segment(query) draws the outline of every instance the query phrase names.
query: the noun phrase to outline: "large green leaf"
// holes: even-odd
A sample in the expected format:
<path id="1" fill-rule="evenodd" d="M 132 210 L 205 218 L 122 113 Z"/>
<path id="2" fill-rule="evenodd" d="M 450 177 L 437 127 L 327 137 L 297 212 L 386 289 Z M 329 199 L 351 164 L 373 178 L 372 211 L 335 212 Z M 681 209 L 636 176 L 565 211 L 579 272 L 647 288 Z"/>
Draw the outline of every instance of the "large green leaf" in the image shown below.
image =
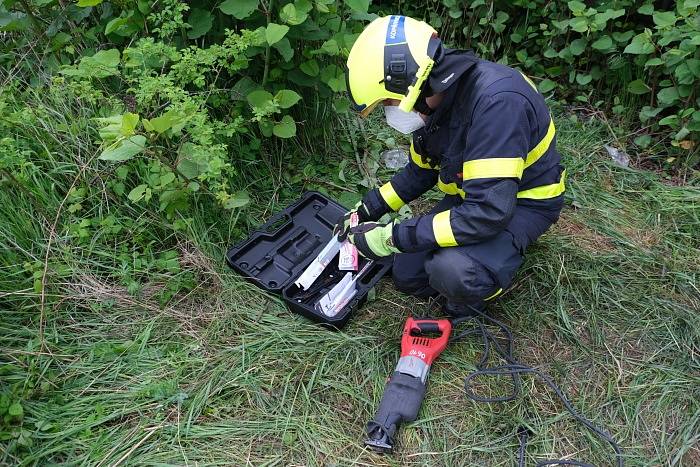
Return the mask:
<path id="1" fill-rule="evenodd" d="M 656 117 L 664 108 L 655 108 L 648 106 L 644 106 L 639 113 L 639 118 L 642 123 L 647 121 L 652 118 Z"/>
<path id="2" fill-rule="evenodd" d="M 671 11 L 667 12 L 663 12 L 657 11 L 653 13 L 653 20 L 658 28 L 667 28 L 676 24 L 677 18 L 674 12 Z"/>
<path id="3" fill-rule="evenodd" d="M 248 95 L 259 88 L 259 85 L 255 83 L 252 79 L 246 76 L 242 78 L 234 84 L 231 90 L 232 98 L 239 101 L 246 100 Z"/>
<path id="4" fill-rule="evenodd" d="M 580 38 L 572 41 L 570 45 L 570 49 L 571 53 L 575 56 L 581 55 L 586 49 L 587 44 L 587 40 L 585 39 Z"/>
<path id="5" fill-rule="evenodd" d="M 295 0 L 294 3 L 296 10 L 305 13 L 309 13 L 313 9 L 314 5 L 311 0 Z M 332 3 L 331 1 L 325 0 L 314 2 L 317 4 L 317 8 L 320 12 L 323 8 L 318 8 L 318 5 L 323 5 L 324 1 L 327 3 Z"/>
<path id="6" fill-rule="evenodd" d="M 674 73 L 677 79 L 676 84 L 686 85 L 693 84 L 696 78 L 690 68 L 688 63 L 682 63 L 675 68 Z"/>
<path id="7" fill-rule="evenodd" d="M 629 83 L 627 88 L 630 93 L 639 95 L 644 94 L 649 92 L 650 90 L 649 86 L 646 85 L 643 80 L 638 79 Z"/>
<path id="8" fill-rule="evenodd" d="M 613 43 L 612 39 L 608 35 L 604 35 L 592 43 L 591 47 L 598 50 L 604 51 L 609 49 L 612 47 Z"/>
<path id="9" fill-rule="evenodd" d="M 133 202 L 137 202 L 144 198 L 151 191 L 146 184 L 140 184 L 131 190 L 127 196 L 129 200 Z"/>
<path id="10" fill-rule="evenodd" d="M 134 113 L 126 112 L 122 117 L 122 123 L 120 131 L 121 135 L 127 137 L 132 136 L 139 121 L 139 115 Z"/>
<path id="11" fill-rule="evenodd" d="M 248 18 L 257 8 L 260 0 L 225 0 L 219 7 L 220 10 L 227 15 L 231 15 L 238 19 L 243 19 Z"/>
<path id="12" fill-rule="evenodd" d="M 275 124 L 272 130 L 273 134 L 278 137 L 283 138 L 290 138 L 296 136 L 296 125 L 294 121 L 291 116 L 285 115 L 279 123 Z"/>
<path id="13" fill-rule="evenodd" d="M 107 50 L 101 50 L 96 53 L 91 57 L 85 57 L 90 58 L 92 62 L 98 65 L 106 67 L 114 67 L 118 66 L 120 59 L 120 53 L 118 49 L 111 49 Z"/>
<path id="14" fill-rule="evenodd" d="M 285 25 L 281 25 L 274 23 L 269 23 L 266 28 L 265 32 L 265 36 L 268 44 L 272 45 L 281 40 L 287 33 L 289 31 L 289 27 Z"/>
<path id="15" fill-rule="evenodd" d="M 654 12 L 654 6 L 652 3 L 648 3 L 643 5 L 637 10 L 640 14 L 647 15 L 652 15 Z"/>
<path id="16" fill-rule="evenodd" d="M 273 98 L 272 94 L 264 90 L 256 90 L 247 95 L 247 99 L 248 103 L 253 107 L 261 108 L 270 102 Z"/>
<path id="17" fill-rule="evenodd" d="M 592 76 L 590 74 L 578 73 L 576 76 L 576 82 L 579 84 L 584 86 L 589 84 L 592 80 Z"/>
<path id="18" fill-rule="evenodd" d="M 273 46 L 280 54 L 283 58 L 285 62 L 289 62 L 293 58 L 294 54 L 294 50 L 291 46 L 289 39 L 285 37 L 278 42 L 273 45 Z"/>
<path id="19" fill-rule="evenodd" d="M 576 17 L 569 20 L 569 24 L 574 31 L 582 33 L 588 31 L 588 20 L 584 17 Z"/>
<path id="20" fill-rule="evenodd" d="M 17 11 L 9 11 L 2 9 L 4 10 L 0 10 L 0 31 L 6 32 L 21 31 L 28 29 L 31 24 L 28 16 L 24 13 Z"/>
<path id="21" fill-rule="evenodd" d="M 107 35 L 112 33 L 116 31 L 127 24 L 130 21 L 126 18 L 122 17 L 118 17 L 113 19 L 106 24 L 104 33 Z"/>
<path id="22" fill-rule="evenodd" d="M 102 160 L 113 161 L 126 161 L 131 159 L 145 149 L 146 138 L 142 135 L 135 135 L 118 141 L 108 147 L 102 152 L 98 158 Z"/>
<path id="23" fill-rule="evenodd" d="M 357 12 L 366 13 L 370 4 L 370 0 L 345 0 L 346 5 L 352 10 Z"/>
<path id="24" fill-rule="evenodd" d="M 190 142 L 187 142 L 182 145 L 178 154 L 179 158 L 177 165 L 178 172 L 188 179 L 193 179 L 206 172 L 208 168 L 207 156 L 208 156 L 206 149 L 200 146 Z"/>
<path id="25" fill-rule="evenodd" d="M 191 115 L 175 110 L 170 110 L 160 116 L 149 120 L 143 120 L 144 127 L 149 131 L 153 131 L 161 134 L 171 129 L 175 133 L 179 132 L 184 126 L 189 119 Z"/>
<path id="26" fill-rule="evenodd" d="M 633 54 L 648 54 L 653 52 L 655 48 L 647 32 L 636 35 L 633 39 L 631 43 L 624 49 L 624 53 Z"/>
<path id="27" fill-rule="evenodd" d="M 77 2 L 77 6 L 80 7 L 90 7 L 95 6 L 100 4 L 104 1 L 102 0 L 78 0 Z"/>
<path id="28" fill-rule="evenodd" d="M 638 146 L 643 149 L 648 147 L 650 145 L 651 141 L 651 136 L 649 135 L 642 135 L 635 138 L 634 139 L 634 143 Z"/>
<path id="29" fill-rule="evenodd" d="M 213 22 L 213 16 L 209 11 L 197 8 L 193 8 L 190 13 L 187 22 L 191 27 L 187 34 L 188 38 L 195 39 L 204 35 L 212 28 Z"/>
<path id="30" fill-rule="evenodd" d="M 660 103 L 667 106 L 675 103 L 679 98 L 679 93 L 676 87 L 669 87 L 660 90 L 657 94 L 657 97 Z"/>
<path id="31" fill-rule="evenodd" d="M 224 204 L 224 209 L 233 209 L 242 207 L 250 203 L 250 199 L 249 194 L 245 191 L 240 191 L 233 194 Z"/>
<path id="32" fill-rule="evenodd" d="M 695 77 L 700 78 L 700 59 L 689 59 L 685 62 L 688 68 L 695 76 Z"/>
<path id="33" fill-rule="evenodd" d="M 658 121 L 659 125 L 672 126 L 674 126 L 678 124 L 679 119 L 677 115 L 671 115 L 665 117 Z"/>
<path id="34" fill-rule="evenodd" d="M 321 80 L 325 83 L 335 92 L 339 92 L 346 91 L 346 83 L 344 71 L 341 68 L 334 64 L 325 66 L 320 75 Z"/>
<path id="35" fill-rule="evenodd" d="M 22 417 L 24 413 L 23 408 L 20 402 L 16 401 L 10 405 L 7 410 L 7 412 L 10 416 L 17 417 Z"/>
<path id="36" fill-rule="evenodd" d="M 105 142 L 109 143 L 121 137 L 128 137 L 133 135 L 139 120 L 139 116 L 140 115 L 128 112 L 122 115 L 116 115 L 104 118 L 100 118 L 94 119 L 103 126 L 99 130 L 100 137 Z"/>
<path id="37" fill-rule="evenodd" d="M 569 1 L 567 4 L 569 9 L 577 16 L 582 15 L 586 9 L 586 5 L 583 3 L 579 1 L 573 0 L 575 1 Z"/>
<path id="38" fill-rule="evenodd" d="M 622 32 L 613 32 L 612 35 L 613 39 L 618 42 L 623 43 L 627 43 L 634 35 L 634 31 L 630 30 Z"/>
<path id="39" fill-rule="evenodd" d="M 329 39 L 324 42 L 318 50 L 312 51 L 313 54 L 319 54 L 338 55 L 340 51 L 337 41 L 334 39 Z"/>
<path id="40" fill-rule="evenodd" d="M 104 78 L 119 74 L 117 67 L 120 62 L 120 53 L 118 49 L 100 50 L 92 56 L 83 57 L 80 61 L 77 67 L 66 67 L 61 70 L 61 74 L 72 76 L 76 76 L 88 78 Z"/>
<path id="41" fill-rule="evenodd" d="M 545 79 L 540 82 L 538 89 L 539 88 L 540 93 L 546 93 L 551 91 L 556 88 L 556 83 L 553 81 L 549 79 Z"/>
<path id="42" fill-rule="evenodd" d="M 298 67 L 301 71 L 310 76 L 317 76 L 320 70 L 318 63 L 315 59 L 313 59 L 303 63 Z"/>
<path id="43" fill-rule="evenodd" d="M 304 22 L 307 18 L 308 14 L 302 10 L 296 8 L 295 4 L 290 3 L 284 6 L 280 11 L 279 15 L 281 20 L 291 25 L 298 25 Z"/>
<path id="44" fill-rule="evenodd" d="M 275 96 L 275 100 L 282 109 L 286 109 L 296 104 L 301 98 L 299 94 L 292 90 L 285 89 L 279 91 Z"/>

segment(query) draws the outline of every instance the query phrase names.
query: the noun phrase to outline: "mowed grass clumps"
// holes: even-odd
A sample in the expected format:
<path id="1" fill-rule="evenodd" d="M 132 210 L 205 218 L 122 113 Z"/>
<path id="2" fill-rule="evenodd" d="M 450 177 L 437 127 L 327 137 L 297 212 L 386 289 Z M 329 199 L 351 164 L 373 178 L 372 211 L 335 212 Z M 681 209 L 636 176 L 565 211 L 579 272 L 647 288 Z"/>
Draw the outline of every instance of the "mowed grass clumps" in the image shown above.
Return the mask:
<path id="1" fill-rule="evenodd" d="M 90 211 L 144 219 L 108 241 L 76 242 L 70 234 L 70 213 L 57 211 L 75 179 L 103 180 L 99 166 L 70 152 L 80 143 L 68 139 L 61 158 L 46 158 L 34 192 L 27 193 L 6 184 L 0 192 L 0 386 L 4 418 L 0 434 L 0 463 L 123 465 L 158 464 L 295 465 L 513 465 L 517 456 L 517 428 L 523 424 L 533 432 L 527 451 L 528 464 L 548 458 L 582 459 L 601 466 L 613 464 L 613 451 L 568 415 L 556 396 L 537 380 L 525 375 L 522 394 L 516 401 L 491 405 L 474 403 L 464 398 L 463 379 L 478 363 L 482 347 L 477 339 L 467 339 L 448 348 L 434 366 L 420 419 L 402 429 L 396 454 L 381 457 L 362 448 L 364 426 L 377 407 L 386 380 L 398 358 L 400 334 L 406 316 L 424 311 L 426 304 L 396 292 L 389 281 L 381 282 L 375 300 L 362 309 L 342 332 L 330 332 L 288 312 L 278 298 L 266 294 L 228 270 L 223 259 L 226 248 L 245 234 L 244 216 L 252 226 L 293 199 L 265 204 L 277 187 L 266 187 L 237 224 L 213 211 L 209 202 L 198 203 L 187 230 L 173 234 L 156 213 L 115 204 L 106 189 L 81 203 Z M 698 359 L 700 294 L 698 290 L 700 199 L 698 188 L 665 185 L 656 175 L 613 165 L 601 146 L 608 138 L 603 124 L 558 116 L 559 145 L 569 171 L 567 206 L 559 223 L 532 247 L 512 289 L 489 308 L 490 313 L 509 324 L 516 337 L 516 358 L 549 373 L 583 414 L 608 430 L 624 448 L 628 465 L 692 465 L 700 462 L 700 377 Z M 126 248 L 165 262 L 157 274 L 124 273 L 118 257 Z M 479 379 L 475 388 L 488 395 L 505 394 L 511 388 L 505 379 Z M 96 226 L 92 237 L 110 235 L 108 226 Z M 168 263 L 163 251 L 176 251 L 177 267 Z M 41 281 L 46 283 L 42 307 Z M 37 138 L 48 137 L 37 128 Z"/>

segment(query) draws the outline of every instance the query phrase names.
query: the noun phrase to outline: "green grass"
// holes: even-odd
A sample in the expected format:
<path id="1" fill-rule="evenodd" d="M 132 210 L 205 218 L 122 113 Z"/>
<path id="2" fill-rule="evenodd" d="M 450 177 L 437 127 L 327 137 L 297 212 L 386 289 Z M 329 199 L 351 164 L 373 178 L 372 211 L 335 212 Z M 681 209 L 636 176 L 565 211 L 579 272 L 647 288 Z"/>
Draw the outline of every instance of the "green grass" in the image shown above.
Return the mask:
<path id="1" fill-rule="evenodd" d="M 364 426 L 378 405 L 385 381 L 396 363 L 403 320 L 425 304 L 395 291 L 388 280 L 382 281 L 374 301 L 361 309 L 342 332 L 329 332 L 289 313 L 277 298 L 263 293 L 228 270 L 222 258 L 227 247 L 306 188 L 329 188 L 318 175 L 278 186 L 262 185 L 253 204 L 239 216 L 221 215 L 204 196 L 195 204 L 188 230 L 174 233 L 157 212 L 114 201 L 98 183 L 108 177 L 103 168 L 74 151 L 83 139 L 77 130 L 56 131 L 48 155 L 37 152 L 32 158 L 38 170 L 20 184 L 32 189 L 21 191 L 5 177 L 0 198 L 0 409 L 18 401 L 23 415 L 5 418 L 0 425 L 0 464 L 42 464 L 403 465 L 514 465 L 517 453 L 516 428 L 525 423 L 534 433 L 527 450 L 529 466 L 537 459 L 567 457 L 612 465 L 612 450 L 569 417 L 552 392 L 531 377 L 524 377 L 523 393 L 517 401 L 491 405 L 477 404 L 465 399 L 461 382 L 478 360 L 481 349 L 477 340 L 466 340 L 447 349 L 433 368 L 428 393 L 419 419 L 401 430 L 398 453 L 379 457 L 362 447 Z M 492 313 L 509 324 L 516 336 L 516 357 L 551 374 L 583 415 L 606 427 L 624 448 L 628 465 L 690 465 L 700 463 L 699 269 L 700 189 L 665 185 L 655 174 L 613 166 L 601 148 L 608 139 L 605 126 L 595 121 L 581 122 L 558 116 L 559 144 L 569 171 L 568 202 L 559 224 L 531 248 L 513 289 L 490 308 Z M 98 226 L 83 242 L 67 235 L 74 216 L 58 209 L 74 180 L 98 186 L 82 204 L 89 215 L 140 219 L 117 236 Z M 168 249 L 178 252 L 179 267 L 171 270 L 142 265 L 126 267 L 118 257 L 124 251 L 149 261 Z M 278 174 L 289 160 L 272 154 L 267 165 L 250 168 L 250 180 L 269 180 L 266 169 Z M 29 128 L 48 144 L 48 131 L 35 122 L 17 126 L 16 139 Z M 503 380 L 482 381 L 478 387 L 493 394 L 507 389 Z M 41 279 L 47 257 L 46 295 L 43 310 L 36 281 Z M 55 218 L 58 225 L 47 256 L 46 247 Z"/>

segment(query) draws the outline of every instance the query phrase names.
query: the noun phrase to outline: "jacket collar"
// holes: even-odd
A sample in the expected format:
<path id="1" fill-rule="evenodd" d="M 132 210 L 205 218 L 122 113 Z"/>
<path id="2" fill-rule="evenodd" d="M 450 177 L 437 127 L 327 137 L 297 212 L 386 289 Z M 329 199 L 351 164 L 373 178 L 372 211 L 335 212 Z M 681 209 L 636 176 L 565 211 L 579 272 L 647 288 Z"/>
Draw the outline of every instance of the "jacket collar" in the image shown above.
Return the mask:
<path id="1" fill-rule="evenodd" d="M 442 92 L 451 87 L 454 83 L 458 82 L 460 77 L 477 63 L 479 59 L 475 56 L 471 50 L 464 50 L 444 48 L 443 56 L 437 62 L 433 67 L 428 80 L 428 84 L 434 93 Z"/>

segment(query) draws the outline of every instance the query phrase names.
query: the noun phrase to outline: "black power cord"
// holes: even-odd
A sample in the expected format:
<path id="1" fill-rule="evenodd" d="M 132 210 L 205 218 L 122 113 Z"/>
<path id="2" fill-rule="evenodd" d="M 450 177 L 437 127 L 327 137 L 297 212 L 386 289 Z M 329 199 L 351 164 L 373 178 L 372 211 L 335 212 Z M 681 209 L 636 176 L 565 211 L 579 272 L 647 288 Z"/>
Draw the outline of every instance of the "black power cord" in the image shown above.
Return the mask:
<path id="1" fill-rule="evenodd" d="M 569 413 L 579 422 L 609 444 L 615 452 L 616 466 L 624 467 L 624 460 L 621 448 L 611 435 L 602 429 L 597 427 L 576 410 L 560 388 L 554 383 L 548 375 L 533 367 L 524 365 L 515 359 L 513 355 L 514 338 L 508 326 L 496 319 L 473 307 L 467 305 L 475 315 L 451 320 L 454 327 L 467 322 L 475 323 L 476 327 L 465 330 L 450 339 L 450 343 L 471 335 L 477 335 L 481 337 L 484 348 L 477 370 L 466 376 L 464 383 L 464 389 L 468 398 L 476 402 L 490 403 L 512 401 L 519 396 L 521 388 L 520 376 L 524 374 L 530 374 L 539 377 L 558 397 Z M 513 391 L 506 396 L 494 397 L 481 397 L 474 393 L 471 388 L 472 380 L 482 376 L 509 376 L 513 383 Z M 520 445 L 518 467 L 525 467 L 525 454 L 529 433 L 525 427 L 521 427 L 518 431 Z M 537 467 L 552 465 L 571 465 L 583 467 L 592 467 L 592 464 L 571 460 L 546 460 L 537 462 Z M 507 364 L 493 367 L 486 367 L 492 347 Z M 505 336 L 507 344 L 505 350 L 496 337 L 486 326 L 487 323 L 497 326 Z"/>

